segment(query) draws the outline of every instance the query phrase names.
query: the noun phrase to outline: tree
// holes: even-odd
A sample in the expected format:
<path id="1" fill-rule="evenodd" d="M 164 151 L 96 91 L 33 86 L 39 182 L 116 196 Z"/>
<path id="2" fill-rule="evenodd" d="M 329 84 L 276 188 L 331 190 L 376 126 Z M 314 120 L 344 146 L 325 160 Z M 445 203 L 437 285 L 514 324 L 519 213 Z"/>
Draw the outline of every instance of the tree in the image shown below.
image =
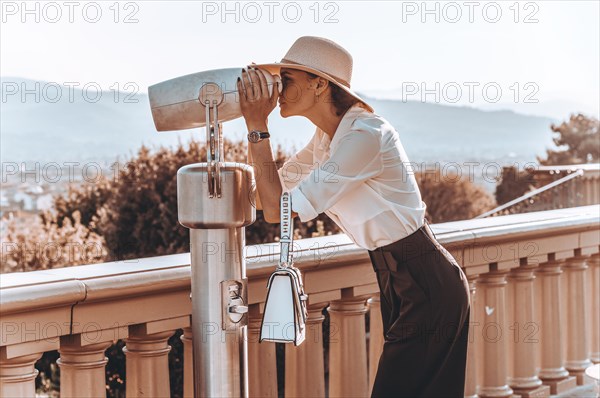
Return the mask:
<path id="1" fill-rule="evenodd" d="M 415 173 L 422 197 L 427 206 L 427 218 L 432 223 L 469 219 L 490 210 L 495 207 L 495 202 L 492 196 L 481 187 L 473 183 L 469 180 L 452 172 L 445 176 L 436 169 L 435 172 L 429 172 Z"/>
<path id="2" fill-rule="evenodd" d="M 564 122 L 557 126 L 552 123 L 551 130 L 559 135 L 553 138 L 554 143 L 561 149 L 557 150 L 547 150 L 547 159 L 536 158 L 539 163 L 545 165 L 557 165 L 591 163 L 600 161 L 600 121 L 592 117 L 587 117 L 580 113 L 576 115 L 572 114 L 568 122 Z"/>
<path id="3" fill-rule="evenodd" d="M 531 168 L 520 171 L 514 166 L 508 166 L 503 168 L 501 176 L 497 185 L 496 184 L 495 197 L 499 206 L 521 196 L 532 189 L 535 185 L 534 175 Z"/>
<path id="4" fill-rule="evenodd" d="M 550 129 L 558 135 L 552 138 L 559 150 L 546 150 L 546 160 L 536 156 L 538 162 L 542 165 L 555 165 L 578 164 L 600 161 L 600 121 L 592 117 L 587 117 L 580 113 L 578 114 L 571 114 L 568 122 L 563 122 L 559 125 L 551 124 Z M 513 166 L 503 168 L 503 173 L 497 185 L 495 194 L 498 204 L 502 204 L 519 197 L 535 188 L 536 186 L 533 170 L 529 169 L 519 171 Z"/>

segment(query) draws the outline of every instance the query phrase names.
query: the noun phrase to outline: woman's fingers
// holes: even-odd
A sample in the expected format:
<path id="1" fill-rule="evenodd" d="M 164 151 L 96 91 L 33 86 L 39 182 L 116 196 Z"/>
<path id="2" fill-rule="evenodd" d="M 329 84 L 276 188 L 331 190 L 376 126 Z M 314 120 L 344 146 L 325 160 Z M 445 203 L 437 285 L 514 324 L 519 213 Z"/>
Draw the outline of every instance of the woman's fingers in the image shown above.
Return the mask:
<path id="1" fill-rule="evenodd" d="M 252 68 L 252 69 L 255 73 L 258 79 L 260 87 L 260 93 L 261 97 L 268 97 L 268 88 L 265 75 L 264 76 L 264 71 L 258 69 Z"/>
<path id="2" fill-rule="evenodd" d="M 237 82 L 237 87 L 240 98 L 240 103 L 245 103 L 246 99 L 246 92 L 244 87 L 243 87 L 241 79 L 238 79 Z"/>
<path id="3" fill-rule="evenodd" d="M 241 80 L 238 80 L 241 91 L 241 97 L 243 97 L 243 99 L 247 101 L 248 97 L 247 89 L 248 83 L 247 77 L 246 77 L 244 73 L 242 72 L 240 79 Z"/>
<path id="4" fill-rule="evenodd" d="M 271 104 L 275 105 L 277 102 L 278 98 L 280 94 L 279 91 L 279 86 L 280 82 L 275 76 L 274 78 L 273 87 L 273 91 L 271 95 L 270 100 Z"/>
<path id="5" fill-rule="evenodd" d="M 252 101 L 256 99 L 256 95 L 254 89 L 251 78 L 247 70 L 247 69 L 244 68 L 242 72 L 242 77 L 243 85 L 245 90 L 246 98 L 248 101 Z"/>
<path id="6" fill-rule="evenodd" d="M 263 87 L 262 86 L 261 73 L 257 70 L 253 68 L 249 67 L 248 70 L 252 81 L 255 97 L 253 98 L 259 101 L 260 101 L 264 95 Z M 263 78 L 264 80 L 264 76 L 262 76 Z"/>
<path id="7" fill-rule="evenodd" d="M 266 79 L 266 73 L 271 73 L 269 72 L 260 70 L 263 72 L 264 83 L 263 88 L 263 94 L 264 96 L 269 98 L 269 102 L 271 105 L 276 104 L 278 96 L 279 96 L 278 77 L 276 76 L 271 74 L 272 86 L 272 91 L 271 95 L 269 95 L 268 90 L 268 85 Z"/>
<path id="8" fill-rule="evenodd" d="M 241 78 L 237 82 L 237 87 L 240 94 L 240 106 L 244 117 L 250 117 L 257 120 L 262 120 L 266 119 L 275 106 L 279 95 L 278 91 L 269 95 L 269 89 L 266 76 L 267 72 L 249 67 L 243 70 Z M 278 86 L 274 86 L 273 91 L 278 90 Z"/>
<path id="9" fill-rule="evenodd" d="M 279 93 L 278 80 L 276 76 L 271 75 L 273 82 L 272 88 L 273 92 L 269 96 L 269 91 L 266 75 L 268 72 L 260 69 L 256 69 L 258 75 L 261 82 L 261 93 L 264 98 L 268 98 L 270 105 L 276 104 Z"/>

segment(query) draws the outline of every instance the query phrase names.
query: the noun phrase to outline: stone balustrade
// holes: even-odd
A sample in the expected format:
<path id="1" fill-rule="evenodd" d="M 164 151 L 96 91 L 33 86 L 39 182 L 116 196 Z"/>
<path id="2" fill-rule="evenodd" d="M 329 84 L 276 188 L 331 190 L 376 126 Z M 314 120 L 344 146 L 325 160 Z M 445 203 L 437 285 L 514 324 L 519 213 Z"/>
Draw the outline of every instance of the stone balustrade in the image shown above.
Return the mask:
<path id="1" fill-rule="evenodd" d="M 438 224 L 432 226 L 437 237 L 462 266 L 471 284 L 472 311 L 465 392 L 468 397 L 539 397 L 566 392 L 585 382 L 583 370 L 600 359 L 600 282 L 600 205 L 587 206 Z M 170 397 L 168 338 L 179 329 L 183 329 L 184 396 L 193 397 L 193 371 L 189 253 L 151 258 L 0 275 L 0 397 L 31 397 L 35 395 L 36 362 L 46 351 L 59 350 L 61 397 L 105 397 L 105 350 L 121 338 L 125 343 L 127 396 Z M 285 345 L 285 396 L 293 396 L 369 397 L 383 342 L 378 286 L 367 252 L 353 244 L 345 234 L 295 241 L 295 265 L 302 270 L 309 308 L 306 339 L 301 346 Z M 248 355 L 250 396 L 278 396 L 275 343 L 257 343 L 268 278 L 278 260 L 278 243 L 248 246 L 245 253 L 249 290 Z M 329 317 L 329 342 L 323 340 L 323 322 Z M 326 364 L 323 350 L 328 352 Z"/>

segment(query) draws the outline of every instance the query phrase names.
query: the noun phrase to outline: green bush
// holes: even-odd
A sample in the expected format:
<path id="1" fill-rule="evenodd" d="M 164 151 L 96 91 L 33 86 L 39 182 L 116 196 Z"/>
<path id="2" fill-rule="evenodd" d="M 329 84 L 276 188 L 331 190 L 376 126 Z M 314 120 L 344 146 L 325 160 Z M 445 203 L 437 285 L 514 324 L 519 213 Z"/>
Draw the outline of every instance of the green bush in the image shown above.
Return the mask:
<path id="1" fill-rule="evenodd" d="M 0 264 L 0 273 L 38 270 L 100 262 L 105 260 L 107 256 L 104 238 L 91 230 L 93 223 L 84 226 L 81 220 L 81 213 L 74 209 L 69 218 L 59 219 L 55 214 L 49 213 L 25 226 L 8 223 L 6 236 L 3 240 L 2 257 Z"/>
<path id="2" fill-rule="evenodd" d="M 551 149 L 546 151 L 546 159 L 537 158 L 539 163 L 543 165 L 561 165 L 591 163 L 597 163 L 600 159 L 600 120 L 580 113 L 576 114 L 571 114 L 568 121 L 563 122 L 559 125 L 552 124 L 550 127 L 554 134 L 553 141 L 558 148 L 557 150 Z"/>
<path id="3" fill-rule="evenodd" d="M 415 173 L 422 197 L 427 206 L 427 212 L 426 216 L 431 223 L 439 223 L 443 222 L 470 219 L 495 207 L 495 199 L 481 187 L 472 183 L 468 178 L 452 173 L 444 174 L 437 170 L 419 173 Z"/>

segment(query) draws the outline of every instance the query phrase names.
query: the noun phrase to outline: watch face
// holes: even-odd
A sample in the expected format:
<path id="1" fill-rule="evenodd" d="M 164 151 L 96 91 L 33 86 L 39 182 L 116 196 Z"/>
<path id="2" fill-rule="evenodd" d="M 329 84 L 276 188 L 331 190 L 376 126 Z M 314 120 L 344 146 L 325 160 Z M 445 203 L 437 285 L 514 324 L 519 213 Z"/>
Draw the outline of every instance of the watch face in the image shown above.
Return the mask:
<path id="1" fill-rule="evenodd" d="M 248 139 L 249 137 L 249 141 L 254 142 L 258 142 L 260 139 L 260 134 L 256 131 L 251 131 L 249 134 Z"/>

